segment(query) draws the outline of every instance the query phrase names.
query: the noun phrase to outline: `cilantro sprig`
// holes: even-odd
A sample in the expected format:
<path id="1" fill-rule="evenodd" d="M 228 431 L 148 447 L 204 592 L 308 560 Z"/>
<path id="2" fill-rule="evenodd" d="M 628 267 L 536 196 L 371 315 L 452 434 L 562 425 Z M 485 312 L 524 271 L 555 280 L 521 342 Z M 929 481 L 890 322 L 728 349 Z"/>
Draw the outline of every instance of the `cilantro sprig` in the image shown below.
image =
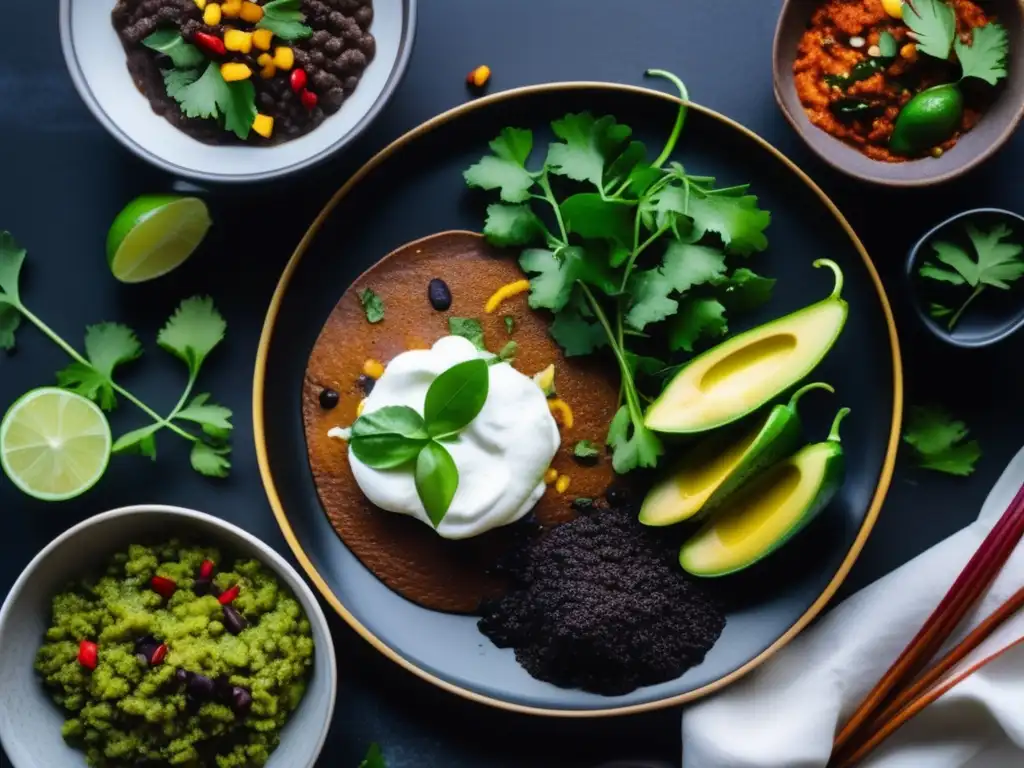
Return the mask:
<path id="1" fill-rule="evenodd" d="M 306 38 L 312 35 L 312 29 L 304 23 L 305 17 L 301 10 L 301 0 L 271 0 L 262 6 L 263 10 L 263 16 L 256 26 L 260 28 L 268 29 L 281 39 L 291 41 Z"/>
<path id="2" fill-rule="evenodd" d="M 652 69 L 646 74 L 668 79 L 678 87 L 682 99 L 672 131 L 659 155 L 650 162 L 644 144 L 631 139 L 632 130 L 611 117 L 595 117 L 587 113 L 567 115 L 550 126 L 558 140 L 549 145 L 543 165 L 535 171 L 527 165 L 535 144 L 532 131 L 509 127 L 490 143 L 491 153 L 463 173 L 468 186 L 496 192 L 500 200 L 488 206 L 483 233 L 495 245 L 524 247 L 518 263 L 530 278 L 529 306 L 555 315 L 549 332 L 569 356 L 590 354 L 608 348 L 617 362 L 622 382 L 619 408 L 609 427 L 607 443 L 613 450 L 613 466 L 618 473 L 656 465 L 664 450 L 660 439 L 643 424 L 644 400 L 636 376 L 669 367 L 656 358 L 635 353 L 628 347 L 638 340 L 649 347 L 656 333 L 669 339 L 670 351 L 692 351 L 698 339 L 715 337 L 726 332 L 726 299 L 743 298 L 735 308 L 749 308 L 770 295 L 772 282 L 746 269 L 728 273 L 727 256 L 747 256 L 768 247 L 764 232 L 771 219 L 745 185 L 718 188 L 713 178 L 693 175 L 670 159 L 686 121 L 687 88 L 671 73 Z M 658 326 L 671 319 L 679 327 L 669 333 Z M 638 371 L 638 360 L 649 361 Z"/>
<path id="3" fill-rule="evenodd" d="M 973 473 L 976 463 L 982 454 L 980 446 L 976 440 L 966 440 L 969 432 L 964 422 L 953 419 L 946 410 L 934 406 L 914 406 L 909 412 L 902 439 L 913 449 L 918 465 L 922 468 L 965 477 Z"/>
<path id="4" fill-rule="evenodd" d="M 986 233 L 972 224 L 965 225 L 966 234 L 977 256 L 975 261 L 960 245 L 944 240 L 936 240 L 931 243 L 935 261 L 925 261 L 917 270 L 920 276 L 955 286 L 967 286 L 973 290 L 956 310 L 939 302 L 933 302 L 928 310 L 935 319 L 948 318 L 947 327 L 951 332 L 958 323 L 966 309 L 989 287 L 1006 290 L 1024 274 L 1024 244 L 1006 241 L 1014 235 L 1013 231 L 1006 223 L 1000 223 Z"/>
<path id="5" fill-rule="evenodd" d="M 257 113 L 255 101 L 255 87 L 250 80 L 227 82 L 222 75 L 218 64 L 211 61 L 202 73 L 197 68 L 164 70 L 163 74 L 167 94 L 176 101 L 186 116 L 194 118 L 223 119 L 225 130 L 233 132 L 244 141 L 248 136 Z"/>
<path id="6" fill-rule="evenodd" d="M 954 51 L 961 65 L 961 79 L 972 77 L 983 80 L 991 85 L 995 85 L 1007 75 L 1006 60 L 1009 48 L 1008 33 L 1003 25 L 993 22 L 972 30 L 970 43 L 966 43 L 957 36 L 956 13 L 953 7 L 944 0 L 909 0 L 903 4 L 902 18 L 915 38 L 918 51 L 926 55 L 943 60 L 948 60 Z"/>
<path id="7" fill-rule="evenodd" d="M 86 397 L 108 412 L 116 407 L 120 397 L 132 403 L 151 419 L 150 423 L 124 434 L 114 442 L 113 453 L 137 454 L 156 459 L 156 434 L 167 430 L 190 442 L 192 467 L 202 475 L 225 478 L 230 468 L 231 410 L 210 401 L 210 394 L 193 394 L 202 364 L 224 337 L 227 325 L 209 297 L 193 297 L 183 301 L 159 333 L 157 340 L 159 346 L 184 362 L 188 371 L 188 379 L 179 400 L 167 416 L 163 416 L 114 380 L 114 372 L 143 355 L 143 347 L 133 330 L 119 323 L 106 322 L 86 327 L 83 355 L 55 332 L 26 306 L 20 295 L 20 277 L 27 253 L 7 231 L 0 234 L 0 349 L 11 350 L 15 345 L 15 334 L 24 318 L 64 351 L 73 361 L 55 374 L 58 385 Z M 200 435 L 183 427 L 182 422 L 199 427 Z"/>

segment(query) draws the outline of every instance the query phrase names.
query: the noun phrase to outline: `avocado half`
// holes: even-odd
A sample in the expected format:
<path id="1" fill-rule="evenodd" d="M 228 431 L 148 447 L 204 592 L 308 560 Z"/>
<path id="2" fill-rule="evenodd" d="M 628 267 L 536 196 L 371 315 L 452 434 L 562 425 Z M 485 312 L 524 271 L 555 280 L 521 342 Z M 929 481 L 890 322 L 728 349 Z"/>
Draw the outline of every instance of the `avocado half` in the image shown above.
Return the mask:
<path id="1" fill-rule="evenodd" d="M 835 390 L 827 383 L 815 382 L 802 387 L 794 393 L 788 403 L 777 405 L 763 418 L 738 438 L 731 432 L 705 440 L 683 457 L 672 472 L 651 488 L 644 500 L 639 515 L 640 523 L 651 526 L 666 526 L 689 520 L 697 520 L 712 512 L 745 483 L 770 465 L 792 453 L 799 445 L 802 428 L 796 405 L 803 394 L 814 389 Z"/>
<path id="2" fill-rule="evenodd" d="M 731 423 L 754 411 L 811 373 L 839 338 L 848 314 L 848 305 L 840 296 L 844 280 L 840 268 L 831 260 L 821 259 L 814 262 L 814 267 L 827 266 L 834 271 L 835 284 L 832 294 L 825 299 L 788 315 L 733 337 L 697 357 L 677 374 L 645 413 L 645 424 L 651 430 L 667 433 L 700 433 Z"/>
<path id="3" fill-rule="evenodd" d="M 771 554 L 793 537 L 827 507 L 842 484 L 845 476 L 845 462 L 838 432 L 840 422 L 850 411 L 845 407 L 838 412 L 827 441 L 806 446 L 790 457 L 776 464 L 742 488 L 695 534 L 682 545 L 679 558 L 682 569 L 693 575 L 703 577 L 720 577 L 743 570 Z"/>

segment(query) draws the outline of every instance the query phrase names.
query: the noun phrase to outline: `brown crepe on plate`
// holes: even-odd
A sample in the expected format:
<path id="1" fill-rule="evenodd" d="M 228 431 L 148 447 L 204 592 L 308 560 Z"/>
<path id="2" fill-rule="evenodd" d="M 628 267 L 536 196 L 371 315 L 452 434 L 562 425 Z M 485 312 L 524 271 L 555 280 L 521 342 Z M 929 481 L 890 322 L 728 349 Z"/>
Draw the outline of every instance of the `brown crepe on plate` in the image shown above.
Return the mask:
<path id="1" fill-rule="evenodd" d="M 574 444 L 583 438 L 602 445 L 618 401 L 617 375 L 594 358 L 566 358 L 547 332 L 550 318 L 528 309 L 526 293 L 510 298 L 490 316 L 484 310 L 487 300 L 501 286 L 524 278 L 513 254 L 493 249 L 478 234 L 457 231 L 438 234 L 407 244 L 385 257 L 350 286 L 330 315 L 311 354 L 303 387 L 303 415 L 311 468 L 320 499 L 331 522 L 346 546 L 391 589 L 428 609 L 473 614 L 483 598 L 501 593 L 503 583 L 487 572 L 510 541 L 511 531 L 502 528 L 472 539 L 448 542 L 419 520 L 377 509 L 363 496 L 349 467 L 347 444 L 326 435 L 331 427 L 352 425 L 363 393 L 357 381 L 367 358 L 386 363 L 405 350 L 428 347 L 448 333 L 448 317 L 475 318 L 482 323 L 488 348 L 497 351 L 511 338 L 519 344 L 514 367 L 529 376 L 555 363 L 557 395 L 571 406 L 575 418 L 572 429 L 562 428 L 562 444 L 551 466 L 572 480 L 565 495 L 550 487 L 534 510 L 539 523 L 549 526 L 572 518 L 570 503 L 576 497 L 600 497 L 614 478 L 609 456 L 604 455 L 593 465 L 582 465 L 572 457 Z M 452 291 L 452 306 L 446 313 L 434 310 L 428 300 L 427 286 L 433 278 L 443 279 Z M 384 302 L 385 318 L 378 324 L 368 323 L 357 293 L 370 287 Z M 326 387 L 340 393 L 340 404 L 330 411 L 320 407 L 319 394 Z M 513 316 L 516 328 L 510 338 L 503 317 Z"/>

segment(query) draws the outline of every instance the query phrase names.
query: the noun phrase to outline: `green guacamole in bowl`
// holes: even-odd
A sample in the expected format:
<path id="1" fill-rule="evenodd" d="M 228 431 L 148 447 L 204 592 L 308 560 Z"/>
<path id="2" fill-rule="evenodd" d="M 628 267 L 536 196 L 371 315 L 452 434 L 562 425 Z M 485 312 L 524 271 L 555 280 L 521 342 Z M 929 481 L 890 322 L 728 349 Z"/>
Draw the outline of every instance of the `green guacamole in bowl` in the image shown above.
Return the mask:
<path id="1" fill-rule="evenodd" d="M 156 545 L 133 544 L 113 557 L 99 577 L 75 583 L 52 598 L 52 617 L 34 664 L 52 698 L 67 714 L 62 731 L 65 741 L 84 752 L 88 765 L 103 768 L 140 765 L 233 768 L 265 765 L 278 742 L 281 730 L 303 697 L 315 655 L 310 623 L 295 596 L 258 560 L 234 557 L 217 549 L 172 540 Z"/>

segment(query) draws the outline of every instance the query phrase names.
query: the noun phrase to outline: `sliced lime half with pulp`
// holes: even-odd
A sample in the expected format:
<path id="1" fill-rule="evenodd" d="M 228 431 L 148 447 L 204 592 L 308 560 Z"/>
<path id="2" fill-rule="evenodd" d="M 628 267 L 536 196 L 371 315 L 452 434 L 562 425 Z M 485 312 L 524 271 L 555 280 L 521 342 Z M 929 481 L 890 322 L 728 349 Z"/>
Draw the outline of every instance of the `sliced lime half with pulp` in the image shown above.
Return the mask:
<path id="1" fill-rule="evenodd" d="M 29 391 L 12 405 L 0 424 L 0 464 L 8 477 L 23 492 L 39 500 L 58 501 L 73 498 L 90 489 L 104 474 L 110 458 L 112 442 L 111 431 L 106 417 L 97 405 L 82 396 L 54 387 L 45 387 Z"/>
<path id="2" fill-rule="evenodd" d="M 173 195 L 144 195 L 132 201 L 117 216 L 109 231 L 107 241 L 107 254 L 108 264 L 115 278 L 126 283 L 139 283 L 162 276 L 180 265 L 195 251 L 206 235 L 212 223 L 206 204 L 198 198 Z"/>

